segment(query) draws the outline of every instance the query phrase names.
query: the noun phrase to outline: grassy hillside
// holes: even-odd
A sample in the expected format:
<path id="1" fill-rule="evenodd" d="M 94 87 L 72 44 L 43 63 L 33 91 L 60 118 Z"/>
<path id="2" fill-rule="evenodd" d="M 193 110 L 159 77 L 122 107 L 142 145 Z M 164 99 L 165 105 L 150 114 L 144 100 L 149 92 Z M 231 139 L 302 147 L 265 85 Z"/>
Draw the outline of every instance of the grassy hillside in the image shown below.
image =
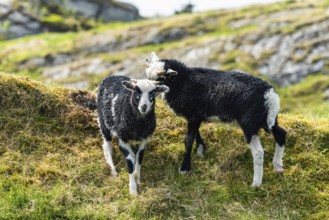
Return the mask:
<path id="1" fill-rule="evenodd" d="M 184 119 L 175 116 L 160 99 L 157 103 L 157 129 L 147 150 L 142 169 L 142 184 L 139 188 L 139 197 L 129 196 L 128 177 L 124 162 L 116 144 L 114 159 L 119 171 L 119 178 L 111 177 L 103 156 L 100 137 L 94 112 L 82 105 L 92 98 L 94 94 L 42 83 L 34 81 L 29 78 L 0 73 L 0 219 L 107 219 L 111 218 L 126 219 L 181 219 L 185 218 L 208 219 L 222 218 L 227 219 L 302 219 L 306 218 L 319 219 L 329 218 L 328 205 L 329 207 L 329 160 L 328 156 L 329 130 L 328 117 L 324 116 L 315 120 L 313 116 L 286 114 L 280 115 L 280 123 L 288 130 L 288 140 L 284 159 L 285 173 L 284 178 L 276 175 L 271 164 L 274 151 L 273 138 L 261 132 L 261 139 L 265 149 L 264 183 L 261 188 L 255 189 L 250 187 L 252 179 L 252 157 L 241 132 L 235 125 L 211 124 L 203 124 L 201 132 L 209 148 L 203 160 L 193 154 L 193 170 L 190 174 L 182 176 L 177 172 L 182 158 L 185 129 Z M 292 89 L 298 95 L 299 88 Z"/>

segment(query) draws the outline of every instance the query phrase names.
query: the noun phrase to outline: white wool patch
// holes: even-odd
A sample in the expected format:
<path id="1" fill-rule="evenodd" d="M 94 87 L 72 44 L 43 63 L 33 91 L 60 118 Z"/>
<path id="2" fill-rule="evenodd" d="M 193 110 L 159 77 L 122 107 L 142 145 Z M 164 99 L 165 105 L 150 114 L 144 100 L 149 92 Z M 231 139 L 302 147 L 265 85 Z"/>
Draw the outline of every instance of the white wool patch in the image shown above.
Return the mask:
<path id="1" fill-rule="evenodd" d="M 265 100 L 265 107 L 268 109 L 267 124 L 270 130 L 273 126 L 274 126 L 276 118 L 278 115 L 280 107 L 280 99 L 278 95 L 274 90 L 273 87 L 266 92 L 264 96 Z"/>
<path id="2" fill-rule="evenodd" d="M 116 95 L 111 101 L 111 110 L 113 118 L 115 117 L 115 108 L 116 102 L 118 98 L 118 95 Z"/>
<path id="3" fill-rule="evenodd" d="M 158 78 L 157 72 L 160 71 L 164 71 L 164 67 L 165 63 L 161 61 L 158 60 L 154 61 L 152 60 L 149 64 L 147 68 L 146 69 L 146 75 L 148 79 L 155 80 Z"/>

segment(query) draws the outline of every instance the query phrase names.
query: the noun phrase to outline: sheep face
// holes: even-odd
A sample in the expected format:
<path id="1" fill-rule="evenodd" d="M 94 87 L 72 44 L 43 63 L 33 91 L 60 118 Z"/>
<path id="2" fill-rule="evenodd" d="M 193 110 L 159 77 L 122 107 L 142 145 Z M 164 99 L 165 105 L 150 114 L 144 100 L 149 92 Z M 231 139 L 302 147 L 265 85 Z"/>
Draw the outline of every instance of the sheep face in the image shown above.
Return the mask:
<path id="1" fill-rule="evenodd" d="M 159 95 L 160 93 L 169 91 L 169 87 L 162 85 L 157 85 L 157 82 L 156 82 L 149 80 L 135 80 L 133 79 L 129 81 L 123 81 L 123 86 L 127 89 L 131 91 L 132 91 L 132 102 L 131 102 L 134 107 L 138 109 L 139 112 L 143 115 L 147 114 L 149 112 L 153 109 L 155 101 L 155 97 Z"/>
<path id="2" fill-rule="evenodd" d="M 153 51 L 151 54 L 151 60 L 146 60 L 146 75 L 148 79 L 153 80 L 158 80 L 165 79 L 170 76 L 175 75 L 177 75 L 177 72 L 171 69 L 169 69 L 165 68 L 165 62 L 159 59 L 155 53 Z"/>

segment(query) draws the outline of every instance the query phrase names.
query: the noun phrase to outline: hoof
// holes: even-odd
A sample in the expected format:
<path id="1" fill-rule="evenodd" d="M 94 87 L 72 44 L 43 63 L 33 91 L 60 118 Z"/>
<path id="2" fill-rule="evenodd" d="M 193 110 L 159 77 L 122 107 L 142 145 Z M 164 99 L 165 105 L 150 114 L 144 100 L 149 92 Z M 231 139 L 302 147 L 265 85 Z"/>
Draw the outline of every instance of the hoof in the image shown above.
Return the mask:
<path id="1" fill-rule="evenodd" d="M 283 167 L 281 165 L 273 164 L 275 172 L 279 174 L 279 175 L 283 175 L 284 171 Z"/>
<path id="2" fill-rule="evenodd" d="M 254 188 L 258 188 L 263 184 L 259 183 L 254 183 L 250 186 Z"/>
<path id="3" fill-rule="evenodd" d="M 179 173 L 183 175 L 187 174 L 189 171 L 190 170 L 182 170 L 181 166 L 179 169 Z"/>
<path id="4" fill-rule="evenodd" d="M 116 171 L 112 171 L 111 173 L 113 177 L 118 177 L 118 173 Z"/>
<path id="5" fill-rule="evenodd" d="M 138 195 L 137 191 L 130 191 L 130 195 L 133 196 L 138 196 Z"/>
<path id="6" fill-rule="evenodd" d="M 284 176 L 284 170 L 283 169 L 278 171 L 277 169 L 276 172 L 279 176 Z"/>

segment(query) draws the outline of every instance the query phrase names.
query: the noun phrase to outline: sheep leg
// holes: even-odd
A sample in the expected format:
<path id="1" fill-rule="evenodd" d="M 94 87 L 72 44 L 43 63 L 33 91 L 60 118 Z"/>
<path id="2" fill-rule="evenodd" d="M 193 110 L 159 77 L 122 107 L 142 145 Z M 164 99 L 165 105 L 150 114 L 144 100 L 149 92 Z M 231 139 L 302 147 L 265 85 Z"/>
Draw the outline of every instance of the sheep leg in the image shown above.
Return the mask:
<path id="1" fill-rule="evenodd" d="M 129 175 L 129 186 L 130 194 L 137 195 L 137 186 L 134 175 L 135 155 L 129 144 L 125 143 L 120 140 L 119 139 L 119 143 L 120 149 L 126 161 Z"/>
<path id="2" fill-rule="evenodd" d="M 137 180 L 137 184 L 140 184 L 141 180 L 140 182 L 140 173 L 141 165 L 143 160 L 144 154 L 144 150 L 147 143 L 148 142 L 142 142 L 139 146 L 139 148 L 136 155 L 136 170 Z"/>
<path id="3" fill-rule="evenodd" d="M 184 158 L 181 166 L 179 170 L 181 174 L 184 174 L 190 171 L 191 165 L 191 156 L 192 146 L 197 133 L 200 125 L 200 122 L 193 122 L 189 121 L 188 124 L 188 129 L 185 141 L 185 149 Z"/>
<path id="4" fill-rule="evenodd" d="M 262 183 L 263 171 L 264 151 L 260 141 L 258 135 L 254 135 L 251 137 L 251 141 L 249 143 L 249 147 L 250 147 L 253 158 L 254 169 L 254 173 L 252 187 L 259 187 Z"/>
<path id="5" fill-rule="evenodd" d="M 204 152 L 206 149 L 206 147 L 201 137 L 199 130 L 198 129 L 196 136 L 196 148 L 195 150 L 198 156 L 202 158 L 203 156 L 204 158 Z"/>
<path id="6" fill-rule="evenodd" d="M 116 168 L 114 164 L 112 155 L 113 153 L 113 149 L 111 141 L 109 141 L 104 138 L 104 141 L 102 146 L 104 154 L 106 161 L 110 167 L 111 168 L 111 172 L 113 176 L 117 176 L 117 173 Z"/>
<path id="7" fill-rule="evenodd" d="M 274 168 L 277 173 L 282 175 L 284 171 L 283 166 L 283 161 L 284 145 L 286 141 L 286 131 L 280 127 L 276 124 L 276 125 L 272 127 L 272 132 L 275 139 L 276 143 L 275 153 L 273 159 L 273 164 Z"/>

